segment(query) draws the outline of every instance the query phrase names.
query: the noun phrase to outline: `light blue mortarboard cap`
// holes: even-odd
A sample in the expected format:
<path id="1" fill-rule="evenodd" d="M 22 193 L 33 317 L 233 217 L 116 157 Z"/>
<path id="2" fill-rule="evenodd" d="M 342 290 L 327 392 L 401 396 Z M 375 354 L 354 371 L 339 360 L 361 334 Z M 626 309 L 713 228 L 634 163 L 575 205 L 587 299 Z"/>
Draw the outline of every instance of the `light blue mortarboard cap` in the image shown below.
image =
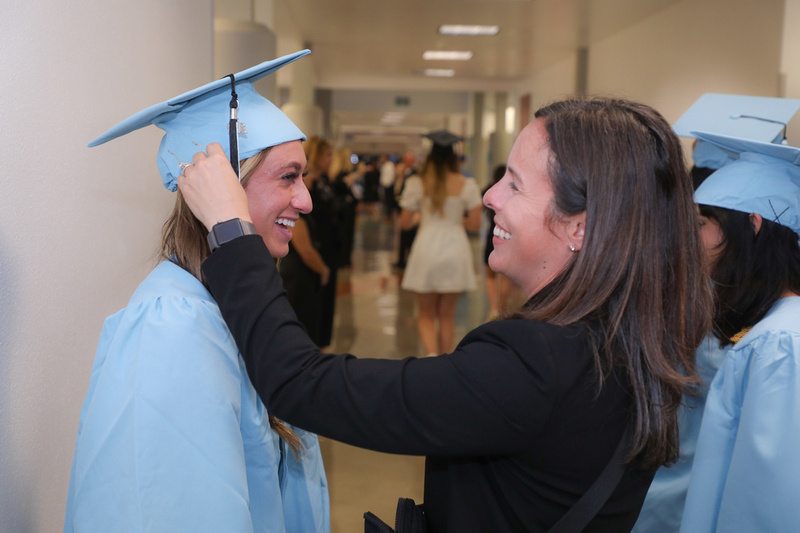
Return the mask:
<path id="1" fill-rule="evenodd" d="M 702 132 L 692 132 L 696 137 L 723 149 L 735 159 L 712 174 L 699 186 L 694 195 L 695 203 L 726 208 L 746 213 L 757 213 L 763 218 L 790 228 L 800 236 L 800 149 L 786 145 L 761 142 Z"/>
<path id="2" fill-rule="evenodd" d="M 191 163 L 193 155 L 213 141 L 221 144 L 230 158 L 229 134 L 231 87 L 230 77 L 225 77 L 143 110 L 118 124 L 89 143 L 89 147 L 96 146 L 151 124 L 158 126 L 166 132 L 159 147 L 157 162 L 164 186 L 172 192 L 177 189 L 177 178 L 182 172 L 179 163 Z M 311 52 L 302 50 L 252 67 L 234 75 L 236 92 L 238 96 L 238 119 L 242 127 L 238 136 L 239 158 L 243 160 L 255 155 L 266 148 L 294 140 L 305 140 L 305 136 L 283 112 L 268 100 L 257 93 L 252 83 Z"/>
<path id="3" fill-rule="evenodd" d="M 698 131 L 768 143 L 780 143 L 784 141 L 786 125 L 800 109 L 800 100 L 783 98 L 708 93 L 701 96 L 680 118 L 672 128 L 678 136 L 695 137 L 692 132 Z M 716 169 L 731 161 L 729 154 L 712 143 L 698 139 L 693 152 L 695 166 Z"/>

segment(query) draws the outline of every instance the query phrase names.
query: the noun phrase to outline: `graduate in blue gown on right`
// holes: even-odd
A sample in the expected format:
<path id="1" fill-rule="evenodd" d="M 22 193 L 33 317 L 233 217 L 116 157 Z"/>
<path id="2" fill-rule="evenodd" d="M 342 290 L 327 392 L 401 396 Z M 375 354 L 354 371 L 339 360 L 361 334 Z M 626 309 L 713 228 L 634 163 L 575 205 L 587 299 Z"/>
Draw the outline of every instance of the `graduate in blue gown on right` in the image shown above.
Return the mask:
<path id="1" fill-rule="evenodd" d="M 726 150 L 737 159 L 708 177 L 694 194 L 701 214 L 701 230 L 715 285 L 716 307 L 713 333 L 729 351 L 710 387 L 698 439 L 681 529 L 683 533 L 712 532 L 796 531 L 800 526 L 800 456 L 797 451 L 800 437 L 800 242 L 800 148 L 697 132 L 697 136 Z"/>
<path id="2" fill-rule="evenodd" d="M 739 159 L 739 153 L 722 147 L 697 134 L 698 130 L 777 145 L 785 142 L 785 126 L 800 108 L 800 100 L 792 99 L 708 93 L 704 95 L 693 104 L 676 123 L 673 128 L 678 135 L 695 139 L 693 155 L 694 164 L 693 173 L 696 187 L 710 174 Z M 697 442 L 710 385 L 731 346 L 730 335 L 723 334 L 718 326 L 701 344 L 696 353 L 696 366 L 701 382 L 694 395 L 686 396 L 679 411 L 680 437 L 680 456 L 674 464 L 659 469 L 651 485 L 633 533 L 676 533 L 680 530 L 687 493 L 697 449 Z M 744 301 L 756 298 L 763 285 L 736 282 L 736 287 L 726 288 L 731 271 L 740 272 L 739 276 L 753 276 L 749 263 L 752 259 L 729 254 L 714 267 L 715 289 L 717 300 L 715 315 L 717 322 L 729 320 L 725 315 L 733 308 L 751 326 L 755 318 L 741 310 Z M 744 227 L 729 230 L 735 234 L 727 242 L 740 238 L 751 239 L 753 234 Z M 723 185 L 723 189 L 733 197 L 748 195 L 747 191 L 730 189 Z M 703 231 L 704 235 L 718 218 L 710 214 Z M 716 255 L 714 241 L 710 255 L 712 260 Z M 699 209 L 705 212 L 713 208 L 703 206 Z M 774 297 L 768 296 L 769 303 L 774 302 Z"/>

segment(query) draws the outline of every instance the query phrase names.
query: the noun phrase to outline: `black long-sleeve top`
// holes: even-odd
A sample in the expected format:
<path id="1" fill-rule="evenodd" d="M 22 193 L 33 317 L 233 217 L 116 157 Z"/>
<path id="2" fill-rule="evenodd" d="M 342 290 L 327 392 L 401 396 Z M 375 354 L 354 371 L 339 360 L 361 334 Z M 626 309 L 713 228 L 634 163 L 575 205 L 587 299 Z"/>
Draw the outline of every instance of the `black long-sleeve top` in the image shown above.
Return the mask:
<path id="1" fill-rule="evenodd" d="M 630 407 L 630 393 L 621 372 L 610 377 L 598 393 L 593 354 L 586 332 L 581 326 L 562 327 L 528 320 L 507 320 L 488 323 L 468 333 L 452 354 L 422 359 L 387 360 L 321 353 L 307 337 L 287 301 L 273 261 L 259 236 L 240 237 L 219 248 L 203 263 L 203 273 L 241 351 L 254 386 L 272 414 L 295 425 L 342 442 L 379 451 L 427 456 L 424 499 L 430 532 L 460 532 L 546 531 L 575 503 L 601 473 L 623 434 Z M 586 531 L 628 531 L 634 524 L 654 472 L 629 468 L 611 497 Z"/>

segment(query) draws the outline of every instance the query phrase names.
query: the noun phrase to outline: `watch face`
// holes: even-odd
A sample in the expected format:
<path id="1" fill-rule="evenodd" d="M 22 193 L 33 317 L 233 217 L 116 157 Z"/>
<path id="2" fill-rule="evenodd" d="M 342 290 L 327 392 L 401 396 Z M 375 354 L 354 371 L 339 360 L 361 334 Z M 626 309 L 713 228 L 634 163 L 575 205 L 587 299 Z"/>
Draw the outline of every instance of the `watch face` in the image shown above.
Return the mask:
<path id="1" fill-rule="evenodd" d="M 239 219 L 233 219 L 228 221 L 215 225 L 213 229 L 218 243 L 221 244 L 240 236 L 244 235 Z"/>

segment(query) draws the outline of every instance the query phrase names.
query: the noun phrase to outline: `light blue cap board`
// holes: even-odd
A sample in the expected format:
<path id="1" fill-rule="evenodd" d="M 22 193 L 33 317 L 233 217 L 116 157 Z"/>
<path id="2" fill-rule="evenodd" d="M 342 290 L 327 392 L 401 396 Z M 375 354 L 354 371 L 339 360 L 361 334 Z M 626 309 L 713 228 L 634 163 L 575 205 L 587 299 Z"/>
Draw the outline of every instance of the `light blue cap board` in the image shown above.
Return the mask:
<path id="1" fill-rule="evenodd" d="M 89 143 L 89 147 L 99 145 L 151 124 L 155 125 L 165 131 L 158 152 L 157 162 L 164 186 L 171 191 L 177 190 L 177 178 L 182 172 L 180 163 L 191 163 L 193 155 L 212 142 L 221 144 L 230 158 L 229 135 L 231 89 L 231 78 L 225 77 L 143 110 L 118 124 Z M 234 75 L 236 92 L 238 96 L 238 118 L 240 125 L 238 139 L 240 160 L 246 159 L 269 147 L 295 140 L 305 140 L 305 136 L 280 109 L 256 92 L 253 83 L 311 52 L 302 50 L 252 67 Z"/>
<path id="2" fill-rule="evenodd" d="M 697 137 L 722 149 L 734 160 L 713 173 L 699 186 L 694 195 L 695 203 L 720 207 L 747 213 L 757 213 L 763 218 L 790 228 L 800 236 L 800 148 L 701 132 L 691 132 Z"/>
<path id="3" fill-rule="evenodd" d="M 672 128 L 678 136 L 695 137 L 693 132 L 698 131 L 768 143 L 782 143 L 785 139 L 785 130 L 788 123 L 800 108 L 800 99 L 795 99 L 708 93 L 701 96 L 680 118 Z M 698 139 L 693 154 L 694 161 L 696 166 L 716 169 L 731 161 L 729 154 L 711 143 Z"/>

